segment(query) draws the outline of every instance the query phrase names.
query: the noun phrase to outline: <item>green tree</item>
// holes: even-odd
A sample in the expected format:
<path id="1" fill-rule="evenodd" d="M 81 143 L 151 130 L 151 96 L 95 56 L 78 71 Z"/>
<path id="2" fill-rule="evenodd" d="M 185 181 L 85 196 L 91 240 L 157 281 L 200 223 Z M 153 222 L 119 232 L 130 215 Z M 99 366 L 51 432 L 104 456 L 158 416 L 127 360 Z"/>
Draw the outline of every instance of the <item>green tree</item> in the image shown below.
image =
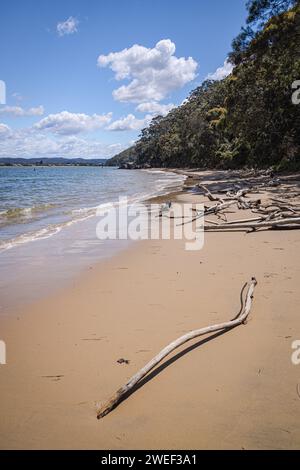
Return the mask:
<path id="1" fill-rule="evenodd" d="M 292 83 L 300 78 L 300 4 L 292 0 L 251 0 L 247 3 L 248 9 L 247 25 L 233 43 L 233 49 L 230 57 L 235 66 L 232 73 L 222 81 L 206 81 L 190 93 L 184 104 L 170 111 L 167 116 L 154 118 L 148 127 L 142 130 L 139 140 L 130 152 L 138 165 L 149 164 L 154 167 L 199 167 L 203 168 L 222 167 L 239 167 L 244 166 L 263 167 L 272 165 L 278 168 L 294 168 L 300 165 L 300 107 L 292 103 Z"/>

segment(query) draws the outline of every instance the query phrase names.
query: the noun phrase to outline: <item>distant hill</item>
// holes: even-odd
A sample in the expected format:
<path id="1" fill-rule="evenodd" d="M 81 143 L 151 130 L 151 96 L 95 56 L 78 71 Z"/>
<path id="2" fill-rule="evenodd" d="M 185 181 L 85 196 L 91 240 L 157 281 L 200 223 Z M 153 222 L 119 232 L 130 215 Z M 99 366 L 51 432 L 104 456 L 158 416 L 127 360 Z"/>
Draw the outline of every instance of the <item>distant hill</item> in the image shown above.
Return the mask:
<path id="1" fill-rule="evenodd" d="M 26 166 L 85 166 L 96 166 L 105 164 L 106 159 L 93 159 L 73 158 L 71 159 L 59 157 L 43 158 L 13 158 L 8 157 L 4 158 L 0 158 L 0 165 L 3 166 L 11 165 L 13 166 L 17 165 Z"/>

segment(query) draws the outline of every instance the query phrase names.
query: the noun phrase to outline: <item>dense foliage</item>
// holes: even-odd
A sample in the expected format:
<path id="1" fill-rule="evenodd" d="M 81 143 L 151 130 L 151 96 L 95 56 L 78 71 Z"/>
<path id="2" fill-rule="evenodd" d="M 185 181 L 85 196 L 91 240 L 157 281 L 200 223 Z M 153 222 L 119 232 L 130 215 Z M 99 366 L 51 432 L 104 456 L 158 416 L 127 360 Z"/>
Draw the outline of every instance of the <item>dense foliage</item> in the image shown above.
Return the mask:
<path id="1" fill-rule="evenodd" d="M 135 147 L 131 147 L 123 151 L 106 161 L 106 166 L 120 166 L 125 162 L 135 162 L 137 158 L 136 152 L 135 151 Z"/>
<path id="2" fill-rule="evenodd" d="M 126 156 L 134 154 L 138 165 L 149 164 L 154 167 L 235 167 L 244 166 L 261 167 L 273 165 L 278 168 L 294 168 L 299 165 L 300 155 L 300 105 L 292 104 L 292 83 L 300 78 L 300 8 L 299 1 L 289 0 L 250 0 L 247 5 L 248 11 L 247 25 L 233 42 L 229 58 L 234 66 L 232 74 L 222 81 L 206 81 L 199 87 L 193 91 L 183 105 L 173 110 L 165 117 L 155 117 L 148 128 L 142 130 L 140 138 L 134 148 L 128 150 Z"/>

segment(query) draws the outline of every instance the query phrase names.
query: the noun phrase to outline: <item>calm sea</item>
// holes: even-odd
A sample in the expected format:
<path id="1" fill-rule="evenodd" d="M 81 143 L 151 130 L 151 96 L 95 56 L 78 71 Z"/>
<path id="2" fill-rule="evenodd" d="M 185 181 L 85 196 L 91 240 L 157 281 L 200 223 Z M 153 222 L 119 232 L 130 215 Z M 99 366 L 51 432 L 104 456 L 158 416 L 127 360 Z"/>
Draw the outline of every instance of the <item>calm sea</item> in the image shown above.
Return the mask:
<path id="1" fill-rule="evenodd" d="M 8 306 L 18 302 L 23 302 L 48 292 L 49 288 L 68 280 L 81 269 L 100 259 L 111 255 L 126 246 L 128 242 L 101 241 L 96 238 L 97 208 L 108 203 L 117 203 L 120 196 L 127 196 L 129 201 L 142 201 L 154 195 L 166 194 L 183 185 L 184 177 L 171 172 L 128 170 L 119 170 L 115 168 L 87 167 L 0 167 L 0 314 L 4 312 Z"/>

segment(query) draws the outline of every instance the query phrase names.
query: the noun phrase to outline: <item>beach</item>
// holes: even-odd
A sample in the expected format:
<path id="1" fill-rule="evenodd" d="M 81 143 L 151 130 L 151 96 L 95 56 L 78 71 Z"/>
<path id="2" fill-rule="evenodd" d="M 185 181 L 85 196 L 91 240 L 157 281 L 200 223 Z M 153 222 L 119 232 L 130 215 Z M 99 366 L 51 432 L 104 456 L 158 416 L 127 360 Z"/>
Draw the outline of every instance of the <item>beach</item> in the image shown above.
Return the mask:
<path id="1" fill-rule="evenodd" d="M 0 318 L 0 338 L 6 342 L 8 364 L 0 366 L 0 449 L 297 449 L 300 444 L 300 367 L 292 363 L 292 343 L 300 338 L 299 304 L 300 300 L 299 230 L 278 231 L 206 233 L 204 247 L 198 251 L 186 251 L 183 240 L 147 240 L 135 242 L 114 255 L 92 264 L 65 286 L 27 305 L 20 305 Z M 230 320 L 236 316 L 241 307 L 240 296 L 242 287 L 253 275 L 258 281 L 249 318 L 246 324 L 229 331 L 202 337 L 188 343 L 173 353 L 151 372 L 140 388 L 103 419 L 96 420 L 96 409 L 167 344 L 188 331 Z M 172 202 L 208 202 L 203 195 L 183 191 L 172 196 Z M 214 183 L 214 173 L 202 175 L 202 182 Z M 130 361 L 118 363 L 119 358 Z"/>

